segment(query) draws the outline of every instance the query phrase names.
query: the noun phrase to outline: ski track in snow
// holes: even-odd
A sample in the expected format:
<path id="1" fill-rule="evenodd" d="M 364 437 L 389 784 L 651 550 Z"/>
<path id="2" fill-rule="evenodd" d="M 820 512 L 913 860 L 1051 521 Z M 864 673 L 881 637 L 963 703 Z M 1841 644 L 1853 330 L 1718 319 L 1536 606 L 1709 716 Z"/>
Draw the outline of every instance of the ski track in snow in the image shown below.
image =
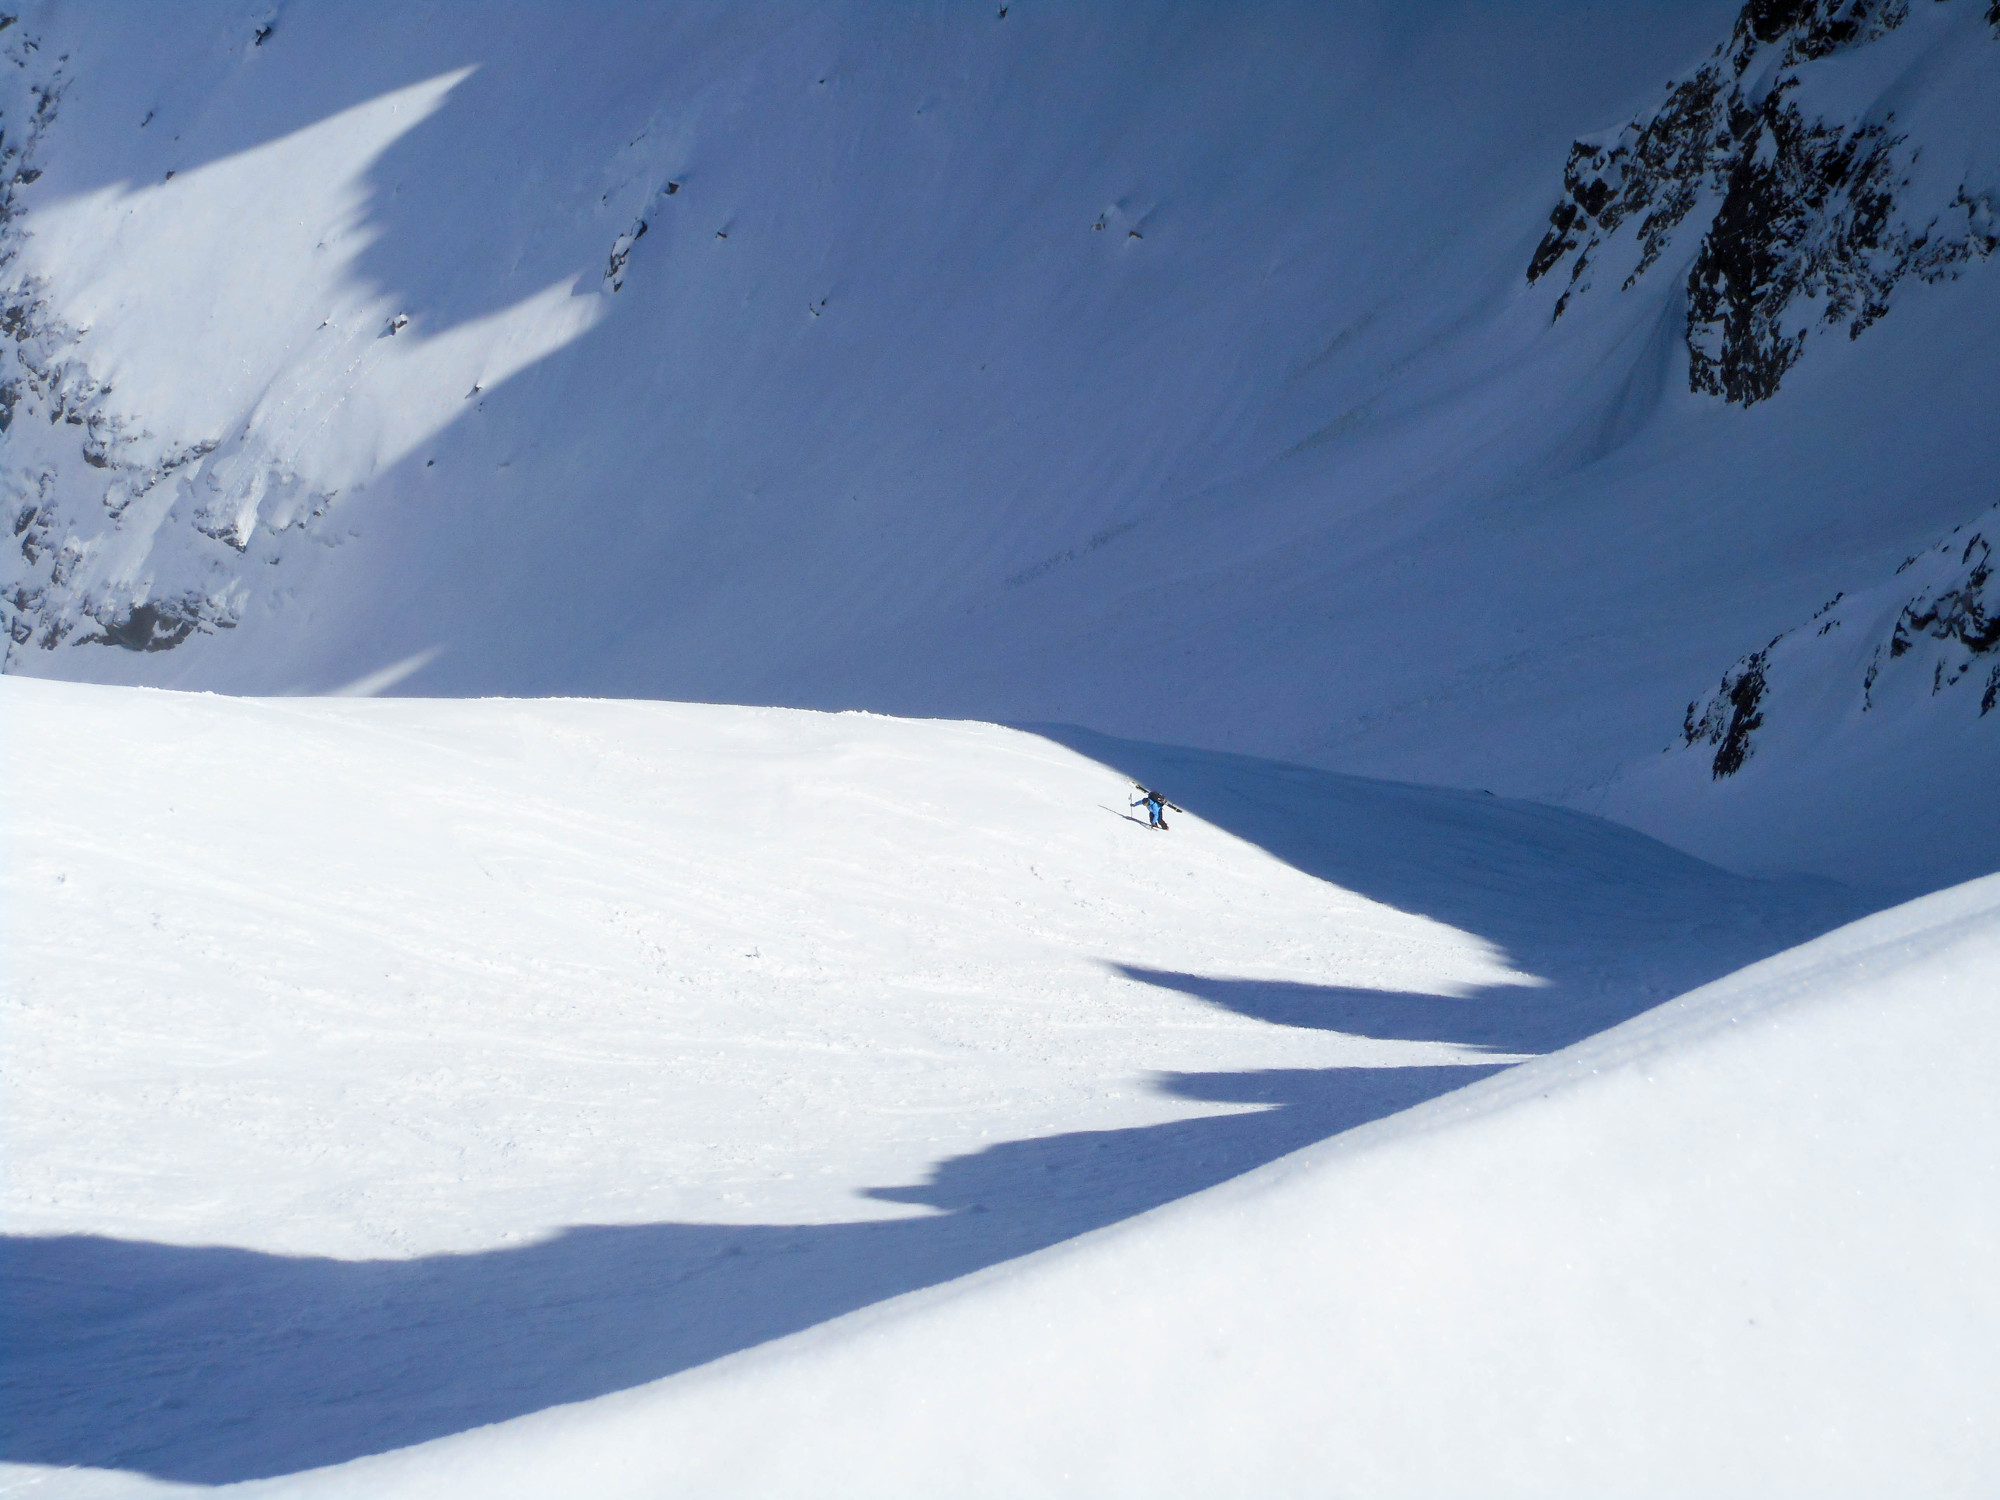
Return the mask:
<path id="1" fill-rule="evenodd" d="M 1127 1219 L 1585 1036 L 1852 914 L 1838 887 L 1741 880 L 1615 826 L 1557 809 L 1048 729 L 788 711 L 582 701 L 246 700 L 6 680 L 6 1190 L 13 1332 L 4 1355 L 16 1483 L 66 1464 L 211 1485 L 339 1462 L 634 1386 Z M 1128 813 L 1128 776 L 1162 786 L 1188 811 L 1162 836 Z"/>

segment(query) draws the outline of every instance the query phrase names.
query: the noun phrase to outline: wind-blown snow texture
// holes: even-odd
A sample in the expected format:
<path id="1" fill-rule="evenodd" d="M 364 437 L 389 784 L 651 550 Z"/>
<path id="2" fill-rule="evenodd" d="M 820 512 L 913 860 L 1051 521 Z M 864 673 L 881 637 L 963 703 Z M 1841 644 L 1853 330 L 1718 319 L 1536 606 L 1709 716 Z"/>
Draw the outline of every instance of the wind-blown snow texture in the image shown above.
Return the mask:
<path id="1" fill-rule="evenodd" d="M 244 691 L 585 692 L 1055 721 L 1374 774 L 1573 802 L 1729 861 L 1920 888 L 1988 870 L 2000 852 L 1994 778 L 1960 782 L 1962 817 L 1907 833 L 1871 813 L 1874 789 L 1910 782 L 1914 741 L 1951 763 L 1991 764 L 2000 719 L 1878 711 L 1838 756 L 1804 732 L 1755 795 L 1657 767 L 1691 696 L 1840 590 L 1862 590 L 2000 497 L 2000 277 L 1990 257 L 2000 168 L 2000 36 L 1979 0 L 1611 7 L 1547 0 L 1532 6 L 950 7 L 677 5 L 663 12 L 293 5 L 23 6 L 0 34 L 4 175 L 8 671 Z"/>

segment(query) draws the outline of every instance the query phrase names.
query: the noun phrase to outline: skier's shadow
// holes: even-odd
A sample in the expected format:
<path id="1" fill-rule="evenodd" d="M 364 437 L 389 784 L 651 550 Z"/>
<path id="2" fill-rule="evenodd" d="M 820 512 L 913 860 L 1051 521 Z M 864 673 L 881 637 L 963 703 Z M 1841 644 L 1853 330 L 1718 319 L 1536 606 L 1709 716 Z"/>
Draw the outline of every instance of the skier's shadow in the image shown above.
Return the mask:
<path id="1" fill-rule="evenodd" d="M 1100 803 L 1099 808 L 1123 820 L 1150 831 L 1152 826 L 1146 819 L 1137 817 L 1128 812 L 1122 812 L 1115 808 Z"/>

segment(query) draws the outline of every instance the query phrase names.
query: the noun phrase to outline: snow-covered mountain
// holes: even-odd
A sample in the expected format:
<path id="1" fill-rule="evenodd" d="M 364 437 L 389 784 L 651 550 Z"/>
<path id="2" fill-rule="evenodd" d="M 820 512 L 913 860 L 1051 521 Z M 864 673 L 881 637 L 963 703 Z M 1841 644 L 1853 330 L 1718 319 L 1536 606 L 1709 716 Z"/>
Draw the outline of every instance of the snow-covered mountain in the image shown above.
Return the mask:
<path id="1" fill-rule="evenodd" d="M 2000 273 L 1992 257 L 2000 170 L 2000 21 L 1981 0 L 1598 6 L 967 7 L 911 13 L 858 5 L 559 10 L 219 3 L 109 10 L 42 2 L 0 28 L 3 174 L 8 671 L 222 690 L 616 694 L 1052 721 L 1359 772 L 1572 802 L 1735 864 L 1922 887 L 1990 869 L 2000 849 L 1993 715 L 1884 698 L 1849 735 L 1772 696 L 1767 745 L 1732 779 L 1678 771 L 1686 704 L 1841 590 L 1855 598 L 2000 499 Z"/>
<path id="2" fill-rule="evenodd" d="M 1058 5 L 686 0 L 686 4 L 0 3 L 0 848 L 0 1491 L 93 1500 L 227 1488 L 281 1495 L 1986 1493 L 2000 1464 L 1999 1117 L 2000 863 L 2000 4 L 1987 0 Z"/>

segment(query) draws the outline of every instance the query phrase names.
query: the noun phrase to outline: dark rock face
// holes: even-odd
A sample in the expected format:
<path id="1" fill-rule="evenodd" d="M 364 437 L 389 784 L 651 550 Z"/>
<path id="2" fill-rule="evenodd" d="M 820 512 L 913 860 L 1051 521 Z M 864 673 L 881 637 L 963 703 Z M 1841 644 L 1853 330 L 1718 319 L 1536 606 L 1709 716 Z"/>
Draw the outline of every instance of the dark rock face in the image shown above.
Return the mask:
<path id="1" fill-rule="evenodd" d="M 1972 534 L 1959 555 L 1959 575 L 1913 598 L 1899 613 L 1887 647 L 1891 661 L 1908 655 L 1922 638 L 1957 646 L 1958 652 L 1939 658 L 1933 667 L 1932 694 L 1956 684 L 2000 647 L 2000 590 L 1988 589 L 1994 578 L 1990 544 L 1980 531 Z M 1984 717 L 2000 699 L 2000 659 L 1985 680 L 1979 711 Z M 1871 665 L 1868 687 L 1872 690 L 1880 662 Z"/>
<path id="2" fill-rule="evenodd" d="M 1711 774 L 1718 781 L 1739 771 L 1756 749 L 1755 735 L 1772 715 L 1784 716 L 1785 689 L 1794 683 L 1830 681 L 1860 669 L 1859 651 L 1868 652 L 1849 704 L 1864 716 L 1882 711 L 1893 690 L 1908 705 L 1948 694 L 1962 683 L 1981 683 L 1976 717 L 1984 718 L 2000 705 L 2000 576 L 1994 566 L 1990 518 L 1958 528 L 1903 563 L 1891 580 L 1857 595 L 1837 595 L 1804 625 L 1783 633 L 1730 667 L 1709 697 L 1687 705 L 1679 744 L 1684 748 L 1714 747 Z"/>
<path id="3" fill-rule="evenodd" d="M 1759 710 L 1766 688 L 1767 652 L 1755 652 L 1725 673 L 1719 688 L 1704 705 L 1690 704 L 1683 722 L 1683 742 L 1690 746 L 1705 743 L 1716 747 L 1711 772 L 1716 780 L 1738 772 L 1752 751 L 1752 734 L 1764 724 L 1763 714 Z"/>
<path id="4" fill-rule="evenodd" d="M 1652 271 L 1690 215 L 1706 222 L 1686 278 L 1690 388 L 1748 406 L 1773 395 L 1818 328 L 1844 327 L 1855 338 L 1888 310 L 1890 293 L 1907 275 L 1938 282 L 2000 247 L 2000 207 L 1993 184 L 1962 184 L 1943 212 L 1918 216 L 1902 199 L 1922 145 L 1882 121 L 1821 117 L 1797 99 L 1817 64 L 1874 44 L 1908 21 L 1909 0 L 1750 0 L 1714 59 L 1671 87 L 1660 109 L 1607 141 L 1576 141 L 1564 171 L 1564 195 L 1526 272 L 1530 284 L 1569 264 L 1568 284 L 1554 305 L 1556 319 L 1591 285 L 1600 260 L 1637 249 L 1624 289 Z M 1631 246 L 1613 243 L 1629 223 Z"/>
<path id="5" fill-rule="evenodd" d="M 162 651 L 177 646 L 195 632 L 234 627 L 234 619 L 217 615 L 207 600 L 195 594 L 172 599 L 132 605 L 122 613 L 100 621 L 100 631 L 84 638 L 84 643 L 103 643 L 137 651 Z"/>
<path id="6" fill-rule="evenodd" d="M 41 177 L 35 160 L 43 137 L 58 112 L 65 81 L 61 65 L 38 67 L 39 42 L 15 28 L 16 18 L 8 15 L 0 31 L 9 31 L 4 59 L 16 77 L 15 87 L 0 101 L 0 287 L 0 351 L 6 378 L 0 382 L 0 431 L 10 430 L 18 417 L 46 414 L 52 426 L 67 417 L 86 425 L 93 392 L 85 389 L 58 360 L 47 358 L 47 335 L 56 331 L 39 298 L 40 286 L 15 271 L 20 249 L 16 222 L 24 212 L 19 191 Z M 53 649 L 70 627 L 52 619 L 46 611 L 50 595 L 66 583 L 77 561 L 61 526 L 52 473 L 43 470 L 24 476 L 26 492 L 14 498 L 12 528 L 22 563 L 0 597 L 0 629 L 4 629 L 6 658 L 42 634 L 41 644 Z"/>
<path id="7" fill-rule="evenodd" d="M 138 431 L 110 409 L 111 385 L 95 375 L 79 352 L 80 336 L 50 306 L 47 288 L 21 264 L 22 192 L 41 176 L 36 157 L 58 118 L 66 86 L 65 57 L 51 57 L 28 29 L 0 16 L 0 194 L 0 433 L 7 434 L 6 465 L 0 469 L 0 513 L 10 523 L 16 551 L 0 555 L 0 671 L 11 667 L 23 650 L 93 643 L 152 652 L 237 624 L 244 590 L 231 584 L 232 566 L 248 545 L 242 512 L 201 468 L 220 445 L 213 439 L 179 443 Z M 194 538 L 170 557 L 106 571 L 100 557 L 121 530 Z M 331 497 L 302 493 L 284 523 L 313 530 Z"/>

